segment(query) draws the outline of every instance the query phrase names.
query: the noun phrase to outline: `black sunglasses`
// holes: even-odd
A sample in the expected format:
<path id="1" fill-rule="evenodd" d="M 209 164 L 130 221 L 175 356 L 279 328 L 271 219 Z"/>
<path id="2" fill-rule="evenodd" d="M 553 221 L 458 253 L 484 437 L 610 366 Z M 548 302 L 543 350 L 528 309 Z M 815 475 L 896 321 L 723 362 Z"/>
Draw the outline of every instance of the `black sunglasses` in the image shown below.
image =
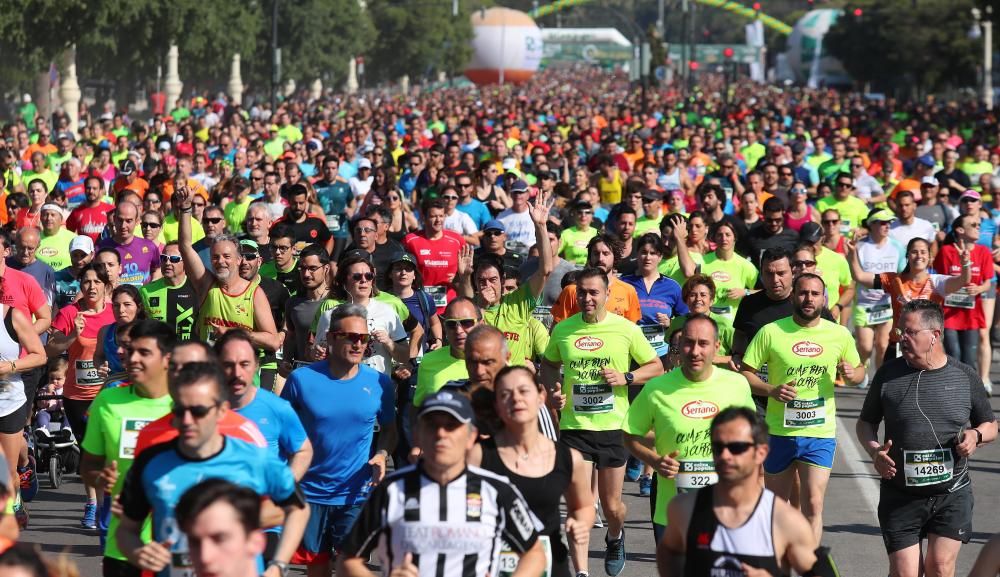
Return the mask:
<path id="1" fill-rule="evenodd" d="M 161 224 L 160 223 L 152 222 L 143 222 L 140 224 L 141 228 L 145 228 L 149 227 L 154 228 L 160 228 Z"/>
<path id="2" fill-rule="evenodd" d="M 198 419 L 203 418 L 209 414 L 211 410 L 219 406 L 219 402 L 208 406 L 196 405 L 188 406 L 178 405 L 174 405 L 171 411 L 174 416 L 178 418 L 183 418 L 186 413 L 190 412 L 193 418 Z"/>
<path id="3" fill-rule="evenodd" d="M 217 224 L 223 221 L 223 218 L 217 217 L 206 217 L 202 220 L 207 223 L 212 224 Z"/>
<path id="4" fill-rule="evenodd" d="M 712 453 L 715 455 L 721 455 L 724 450 L 728 450 L 733 455 L 739 455 L 744 453 L 757 444 L 753 442 L 741 441 L 728 442 L 730 443 L 712 442 L 711 445 Z"/>
<path id="5" fill-rule="evenodd" d="M 368 281 L 372 281 L 375 275 L 369 271 L 365 273 L 354 273 L 349 276 L 353 281 L 357 282 L 363 279 Z"/>

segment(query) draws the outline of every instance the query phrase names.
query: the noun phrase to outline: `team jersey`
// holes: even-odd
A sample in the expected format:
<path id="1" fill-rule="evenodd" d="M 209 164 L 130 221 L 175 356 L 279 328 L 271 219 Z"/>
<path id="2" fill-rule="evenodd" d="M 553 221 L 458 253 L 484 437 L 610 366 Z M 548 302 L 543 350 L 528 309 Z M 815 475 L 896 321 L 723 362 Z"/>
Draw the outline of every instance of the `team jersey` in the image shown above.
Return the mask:
<path id="1" fill-rule="evenodd" d="M 847 289 L 853 281 L 851 275 L 849 265 L 844 255 L 824 247 L 820 247 L 815 258 L 817 264 L 815 272 L 823 279 L 828 295 L 828 309 L 835 305 L 842 291 Z"/>
<path id="2" fill-rule="evenodd" d="M 735 406 L 755 408 L 750 387 L 744 376 L 715 366 L 709 378 L 696 382 L 690 381 L 679 367 L 646 383 L 629 408 L 622 428 L 626 433 L 642 437 L 651 430 L 655 432 L 655 451 L 662 456 L 679 451 L 677 459 L 681 464 L 677 475 L 673 480 L 659 475 L 653 518 L 654 523 L 666 525 L 666 506 L 675 495 L 715 483 L 718 479 L 713 462 L 710 431 L 711 419 L 723 409 Z"/>
<path id="3" fill-rule="evenodd" d="M 662 221 L 666 214 L 665 212 L 661 212 L 661 214 L 654 218 L 650 218 L 644 215 L 637 220 L 633 234 L 633 238 L 637 238 L 648 232 L 658 233 Z"/>
<path id="4" fill-rule="evenodd" d="M 533 347 L 529 333 L 526 329 L 531 315 L 537 304 L 537 300 L 531 293 L 531 287 L 529 283 L 523 283 L 514 291 L 502 297 L 500 303 L 482 311 L 483 318 L 486 323 L 497 328 L 504 333 L 510 354 L 509 365 L 514 366 L 526 365 L 533 357 Z"/>
<path id="5" fill-rule="evenodd" d="M 37 252 L 37 258 L 50 266 L 53 270 L 57 272 L 70 266 L 71 262 L 69 247 L 70 243 L 77 235 L 65 228 L 60 228 L 55 234 L 51 235 L 42 234 Z"/>
<path id="6" fill-rule="evenodd" d="M 139 287 L 146 283 L 154 272 L 158 270 L 159 264 L 159 249 L 155 243 L 140 237 L 133 237 L 128 244 L 121 244 L 109 238 L 99 243 L 99 248 L 111 247 L 116 249 L 121 259 L 120 283 L 133 285 Z"/>
<path id="7" fill-rule="evenodd" d="M 622 316 L 633 322 L 638 322 L 642 316 L 641 307 L 638 296 L 634 287 L 613 275 L 609 275 L 609 289 L 610 293 L 608 297 L 606 307 L 609 312 Z M 577 298 L 577 288 L 575 283 L 570 283 L 560 293 L 555 304 L 551 307 L 551 312 L 554 323 L 560 322 L 579 312 L 579 306 Z"/>
<path id="8" fill-rule="evenodd" d="M 647 290 L 645 281 L 641 276 L 633 275 L 622 276 L 622 281 L 632 286 L 636 291 L 639 300 L 642 317 L 639 324 L 647 340 L 654 348 L 658 356 L 663 356 L 668 353 L 669 343 L 664 326 L 658 320 L 657 313 L 661 313 L 671 318 L 678 314 L 688 314 L 688 307 L 681 299 L 681 288 L 674 280 L 662 275 L 654 281 L 651 287 Z"/>
<path id="9" fill-rule="evenodd" d="M 288 400 L 300 417 L 303 425 L 313 443 L 314 455 L 312 463 L 302 480 L 301 485 L 308 502 L 326 505 L 345 505 L 363 502 L 368 496 L 372 474 L 368 462 L 370 458 L 374 428 L 377 423 L 383 426 L 395 422 L 395 390 L 393 382 L 389 377 L 363 365 L 359 366 L 354 377 L 342 380 L 330 378 L 328 362 L 322 361 L 293 370 L 281 392 L 281 398 Z"/>
<path id="10" fill-rule="evenodd" d="M 601 374 L 602 369 L 609 368 L 625 373 L 629 371 L 632 360 L 641 365 L 657 358 L 656 352 L 646 339 L 639 327 L 623 317 L 608 312 L 602 321 L 594 323 L 587 323 L 581 314 L 577 314 L 555 325 L 544 356 L 547 361 L 562 364 L 564 372 L 563 387 L 566 403 L 561 413 L 560 428 L 595 431 L 619 430 L 629 406 L 627 386 L 612 386 L 607 384 Z"/>
<path id="11" fill-rule="evenodd" d="M 245 290 L 241 294 L 230 295 L 215 283 L 209 290 L 198 311 L 197 329 L 199 337 L 211 344 L 216 340 L 216 332 L 213 325 L 218 324 L 232 328 L 241 328 L 252 332 L 254 328 L 254 309 L 253 298 L 258 286 L 258 282 L 250 282 Z"/>
<path id="12" fill-rule="evenodd" d="M 660 273 L 673 279 L 682 287 L 687 280 L 680 265 L 678 255 L 662 260 L 658 268 Z M 704 262 L 704 255 L 696 251 L 688 251 L 688 253 L 696 265 L 702 265 Z"/>
<path id="13" fill-rule="evenodd" d="M 838 201 L 835 196 L 831 195 L 818 200 L 816 204 L 816 209 L 821 213 L 831 209 L 836 210 L 840 216 L 840 231 L 842 235 L 849 237 L 853 235 L 853 230 L 861 225 L 861 222 L 867 217 L 869 210 L 867 204 L 859 198 L 852 196 L 848 196 L 844 201 Z"/>
<path id="14" fill-rule="evenodd" d="M 270 451 L 272 455 L 284 461 L 288 460 L 291 455 L 300 450 L 308 438 L 301 422 L 290 403 L 271 392 L 263 389 L 256 389 L 255 398 L 246 406 L 235 410 L 239 414 L 254 423 L 266 439 Z"/>
<path id="15" fill-rule="evenodd" d="M 718 337 L 720 344 L 718 354 L 724 356 L 730 355 L 732 347 L 734 334 L 734 328 L 731 320 L 727 318 L 709 311 L 707 315 L 716 322 L 718 333 Z M 685 315 L 679 315 L 672 318 L 670 325 L 667 330 L 668 339 L 676 331 L 681 330 L 683 326 L 690 314 Z"/>
<path id="16" fill-rule="evenodd" d="M 728 298 L 729 289 L 752 289 L 757 285 L 758 271 L 754 265 L 744 257 L 734 254 L 727 260 L 720 259 L 714 251 L 704 256 L 703 262 L 700 266 L 700 272 L 712 278 L 716 288 L 716 297 L 710 308 L 712 312 L 726 317 L 732 321 L 735 317 L 735 313 L 742 298 Z"/>
<path id="17" fill-rule="evenodd" d="M 295 479 L 288 466 L 271 455 L 268 450 L 235 438 L 223 436 L 223 449 L 211 458 L 195 460 L 186 457 L 178 450 L 177 441 L 161 444 L 144 451 L 137 457 L 124 481 L 120 499 L 124 515 L 135 522 L 152 518 L 152 539 L 161 543 L 170 541 L 172 564 L 158 573 L 159 577 L 184 577 L 194 575 L 190 562 L 187 537 L 179 528 L 174 515 L 176 506 L 181 497 L 188 489 L 207 478 L 220 478 L 251 489 L 260 495 L 269 497 L 278 507 L 298 501 Z"/>
<path id="18" fill-rule="evenodd" d="M 169 394 L 154 398 L 142 397 L 133 385 L 103 389 L 90 405 L 86 431 L 81 447 L 87 453 L 103 458 L 106 464 L 116 463 L 119 476 L 112 493 L 112 498 L 120 494 L 123 483 L 134 461 L 139 432 L 148 424 L 169 413 L 172 405 Z M 118 547 L 116 536 L 119 517 L 111 516 L 104 553 L 106 557 L 122 560 L 127 559 Z M 142 528 L 143 541 L 148 541 L 151 536 L 151 527 L 147 519 Z"/>
<path id="19" fill-rule="evenodd" d="M 744 365 L 758 369 L 767 364 L 769 384 L 774 385 L 793 383 L 798 394 L 794 400 L 784 403 L 768 396 L 766 421 L 773 436 L 801 436 L 817 438 L 834 438 L 836 433 L 834 385 L 837 375 L 837 364 L 843 359 L 856 368 L 861 362 L 854 340 L 847 328 L 821 318 L 817 325 L 809 327 L 802 326 L 795 322 L 794 317 L 786 317 L 763 326 L 752 339 L 743 358 Z"/>
<path id="20" fill-rule="evenodd" d="M 433 297 L 438 314 L 443 314 L 444 308 L 456 295 L 451 283 L 457 271 L 459 251 L 464 247 L 465 241 L 462 236 L 444 229 L 440 238 L 433 240 L 427 238 L 424 233 L 409 233 L 404 240 L 404 245 L 407 251 L 415 257 L 423 280 L 425 290 Z"/>
<path id="21" fill-rule="evenodd" d="M 100 236 L 108 222 L 108 215 L 114 211 L 115 207 L 109 203 L 101 202 L 97 206 L 93 207 L 82 205 L 73 210 L 67 219 L 65 225 L 67 229 L 81 235 L 89 236 L 95 243 L 99 240 Z"/>
<path id="22" fill-rule="evenodd" d="M 334 182 L 330 183 L 323 181 L 314 184 L 314 188 L 318 200 L 326 215 L 326 220 L 331 233 L 336 238 L 347 238 L 349 234 L 345 213 L 347 205 L 352 201 L 353 194 L 348 183 L 338 177 Z"/>
<path id="23" fill-rule="evenodd" d="M 180 340 L 188 340 L 192 338 L 197 317 L 198 300 L 197 295 L 190 281 L 185 277 L 184 282 L 178 286 L 172 286 L 168 284 L 166 279 L 162 278 L 142 286 L 139 290 L 144 308 L 150 317 L 163 322 L 174 329 Z"/>
<path id="24" fill-rule="evenodd" d="M 557 253 L 568 261 L 581 266 L 585 264 L 587 260 L 587 248 L 591 239 L 597 236 L 598 232 L 596 228 L 590 227 L 586 230 L 581 230 L 576 226 L 572 226 L 563 230 L 560 235 L 560 245 Z"/>
<path id="25" fill-rule="evenodd" d="M 423 356 L 417 372 L 417 384 L 413 400 L 413 405 L 419 407 L 427 396 L 441 389 L 448 382 L 454 380 L 468 379 L 467 367 L 464 359 L 452 357 L 450 345 L 445 345 L 438 349 L 428 352 Z"/>
<path id="26" fill-rule="evenodd" d="M 520 493 L 506 478 L 473 466 L 468 466 L 459 477 L 442 486 L 427 476 L 419 464 L 409 466 L 393 473 L 373 492 L 341 549 L 344 555 L 366 559 L 374 553 L 385 577 L 408 552 L 421 575 L 476 577 L 508 574 L 518 557 L 532 548 L 539 537 L 540 523 L 534 518 Z"/>

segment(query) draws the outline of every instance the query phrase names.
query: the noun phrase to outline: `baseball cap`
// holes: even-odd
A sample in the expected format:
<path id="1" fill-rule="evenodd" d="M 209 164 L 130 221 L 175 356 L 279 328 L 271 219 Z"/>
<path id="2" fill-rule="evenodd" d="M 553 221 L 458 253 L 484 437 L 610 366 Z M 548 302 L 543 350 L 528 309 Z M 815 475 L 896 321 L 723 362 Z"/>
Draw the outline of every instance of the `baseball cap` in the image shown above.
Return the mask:
<path id="1" fill-rule="evenodd" d="M 528 185 L 525 181 L 521 179 L 516 179 L 511 186 L 510 192 L 528 192 Z"/>
<path id="2" fill-rule="evenodd" d="M 926 154 L 921 156 L 917 159 L 918 163 L 928 167 L 932 168 L 936 165 L 934 157 L 930 154 Z"/>
<path id="3" fill-rule="evenodd" d="M 171 143 L 167 140 L 161 140 L 158 145 L 158 149 L 162 151 L 169 151 L 171 148 Z"/>
<path id="4" fill-rule="evenodd" d="M 974 190 L 968 189 L 961 194 L 959 198 L 960 201 L 965 198 L 971 198 L 977 200 L 981 200 L 981 196 L 980 193 Z"/>
<path id="5" fill-rule="evenodd" d="M 506 232 L 505 225 L 500 221 L 496 219 L 492 219 L 486 223 L 482 228 L 483 231 L 490 230 L 498 230 L 502 232 Z"/>
<path id="6" fill-rule="evenodd" d="M 890 222 L 895 221 L 897 217 L 891 210 L 887 209 L 883 209 L 873 212 L 867 219 L 868 222 Z"/>
<path id="7" fill-rule="evenodd" d="M 808 222 L 803 224 L 800 230 L 800 241 L 814 244 L 822 238 L 822 229 L 820 225 L 814 222 Z"/>
<path id="8" fill-rule="evenodd" d="M 940 182 L 933 176 L 926 176 L 921 179 L 921 185 L 925 185 L 938 186 Z"/>
<path id="9" fill-rule="evenodd" d="M 366 158 L 363 158 L 359 160 L 358 165 L 358 169 L 365 169 L 363 168 L 371 169 L 372 165 L 370 160 Z"/>
<path id="10" fill-rule="evenodd" d="M 580 199 L 573 201 L 570 205 L 570 209 L 573 210 L 584 209 L 588 209 L 592 208 L 591 204 L 584 200 Z"/>
<path id="11" fill-rule="evenodd" d="M 401 262 L 406 262 L 411 264 L 415 266 L 417 265 L 415 258 L 407 252 L 397 252 L 391 259 L 389 264 L 392 265 Z"/>
<path id="12" fill-rule="evenodd" d="M 243 176 L 237 176 L 233 178 L 232 185 L 234 190 L 239 190 L 249 188 L 250 184 L 247 178 Z"/>
<path id="13" fill-rule="evenodd" d="M 463 424 L 474 423 L 474 413 L 470 401 L 463 395 L 453 391 L 443 390 L 426 397 L 419 410 L 418 418 L 434 412 L 443 412 L 449 414 Z"/>
<path id="14" fill-rule="evenodd" d="M 372 262 L 372 258 L 371 253 L 363 249 L 353 249 L 345 252 L 340 258 L 340 262 L 342 262 L 349 258 L 355 258 L 363 260 L 368 262 Z"/>
<path id="15" fill-rule="evenodd" d="M 121 162 L 120 167 L 120 173 L 123 175 L 128 176 L 136 172 L 136 165 L 134 161 L 128 158 Z"/>
<path id="16" fill-rule="evenodd" d="M 643 190 L 641 197 L 645 200 L 662 200 L 662 194 L 655 190 L 650 188 L 647 188 Z"/>
<path id="17" fill-rule="evenodd" d="M 517 160 L 512 157 L 506 157 L 502 162 L 502 169 L 505 171 L 510 171 L 517 168 Z"/>
<path id="18" fill-rule="evenodd" d="M 257 242 L 251 239 L 244 239 L 239 241 L 240 248 L 248 248 L 254 250 L 255 252 L 259 252 L 259 246 Z"/>
<path id="19" fill-rule="evenodd" d="M 88 254 L 94 252 L 94 244 L 92 239 L 88 236 L 82 235 L 78 235 L 70 242 L 69 249 L 70 253 L 77 251 L 82 251 L 88 253 Z"/>

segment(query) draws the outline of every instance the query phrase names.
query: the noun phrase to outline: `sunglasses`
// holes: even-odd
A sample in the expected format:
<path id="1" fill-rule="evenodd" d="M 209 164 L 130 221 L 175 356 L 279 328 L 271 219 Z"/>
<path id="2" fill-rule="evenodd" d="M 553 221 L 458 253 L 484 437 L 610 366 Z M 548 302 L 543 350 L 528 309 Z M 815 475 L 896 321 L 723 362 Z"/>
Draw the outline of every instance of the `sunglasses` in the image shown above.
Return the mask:
<path id="1" fill-rule="evenodd" d="M 356 230 L 362 233 L 368 234 L 376 232 L 376 229 L 369 227 L 360 227 L 356 229 Z"/>
<path id="2" fill-rule="evenodd" d="M 477 325 L 478 319 L 474 318 L 448 318 L 444 320 L 445 327 L 453 330 L 460 326 L 465 329 L 468 330 Z"/>
<path id="3" fill-rule="evenodd" d="M 400 200 L 400 198 L 399 196 L 391 195 L 386 198 L 391 201 L 396 201 Z"/>
<path id="4" fill-rule="evenodd" d="M 823 225 L 832 225 L 837 224 L 841 221 L 838 219 L 823 219 L 822 222 Z"/>
<path id="5" fill-rule="evenodd" d="M 491 229 L 484 231 L 484 236 L 496 237 L 500 236 L 504 234 L 504 231 L 502 231 L 495 229 Z"/>
<path id="6" fill-rule="evenodd" d="M 744 453 L 752 447 L 756 446 L 757 443 L 745 441 L 735 441 L 730 443 L 712 442 L 711 445 L 712 453 L 715 455 L 721 455 L 724 450 L 728 450 L 733 455 L 739 455 Z"/>
<path id="7" fill-rule="evenodd" d="M 355 273 L 351 274 L 349 278 L 357 283 L 363 279 L 367 281 L 372 281 L 376 275 L 370 272 L 365 273 Z"/>
<path id="8" fill-rule="evenodd" d="M 178 405 L 174 405 L 171 412 L 176 418 L 183 418 L 186 413 L 190 413 L 194 419 L 201 419 L 207 416 L 214 408 L 218 407 L 220 403 L 216 403 L 208 406 L 196 405 L 188 406 Z"/>
<path id="9" fill-rule="evenodd" d="M 192 202 L 192 205 L 196 207 L 205 207 L 206 205 L 206 203 L 202 202 Z"/>
<path id="10" fill-rule="evenodd" d="M 359 333 L 340 331 L 334 331 L 329 333 L 333 339 L 346 340 L 354 344 L 367 344 L 372 336 L 366 333 Z"/>
<path id="11" fill-rule="evenodd" d="M 241 258 L 245 260 L 255 260 L 259 258 L 259 254 L 256 252 L 245 252 L 241 253 Z"/>
<path id="12" fill-rule="evenodd" d="M 838 182 L 835 184 L 839 187 L 852 187 L 853 185 L 853 183 L 845 182 Z"/>
<path id="13" fill-rule="evenodd" d="M 167 263 L 167 262 L 175 264 L 182 262 L 182 257 L 179 255 L 170 255 L 160 254 L 160 261 L 163 263 Z"/>
<path id="14" fill-rule="evenodd" d="M 812 267 L 816 266 L 817 262 L 814 260 L 797 260 L 791 263 L 793 268 Z"/>
<path id="15" fill-rule="evenodd" d="M 794 194 L 805 194 L 807 193 L 806 189 L 802 188 L 794 188 L 790 189 L 790 192 Z"/>
<path id="16" fill-rule="evenodd" d="M 203 219 L 205 223 L 211 224 L 213 225 L 218 224 L 223 221 L 223 218 L 217 217 L 206 217 Z"/>
<path id="17" fill-rule="evenodd" d="M 449 201 L 457 201 L 459 197 L 456 195 L 445 195 L 441 197 Z"/>
<path id="18" fill-rule="evenodd" d="M 148 228 L 146 227 L 155 228 L 159 228 L 162 226 L 160 223 L 154 222 L 143 222 L 140 224 L 141 228 Z"/>
<path id="19" fill-rule="evenodd" d="M 766 221 L 764 222 L 773 223 L 783 223 L 784 219 L 783 217 L 779 217 L 777 218 L 769 218 L 763 219 Z"/>

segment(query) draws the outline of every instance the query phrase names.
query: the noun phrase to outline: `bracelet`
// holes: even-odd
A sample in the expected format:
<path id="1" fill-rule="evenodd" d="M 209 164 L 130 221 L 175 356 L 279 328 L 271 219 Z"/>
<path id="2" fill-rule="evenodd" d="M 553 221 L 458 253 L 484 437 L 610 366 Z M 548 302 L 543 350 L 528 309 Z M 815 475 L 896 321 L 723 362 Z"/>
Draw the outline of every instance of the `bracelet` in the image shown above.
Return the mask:
<path id="1" fill-rule="evenodd" d="M 11 365 L 11 371 L 12 373 L 16 373 L 17 371 L 16 364 L 14 361 L 10 361 Z"/>
<path id="2" fill-rule="evenodd" d="M 193 206 L 188 206 L 190 207 L 184 208 L 182 207 L 180 210 L 181 213 L 193 213 Z"/>

